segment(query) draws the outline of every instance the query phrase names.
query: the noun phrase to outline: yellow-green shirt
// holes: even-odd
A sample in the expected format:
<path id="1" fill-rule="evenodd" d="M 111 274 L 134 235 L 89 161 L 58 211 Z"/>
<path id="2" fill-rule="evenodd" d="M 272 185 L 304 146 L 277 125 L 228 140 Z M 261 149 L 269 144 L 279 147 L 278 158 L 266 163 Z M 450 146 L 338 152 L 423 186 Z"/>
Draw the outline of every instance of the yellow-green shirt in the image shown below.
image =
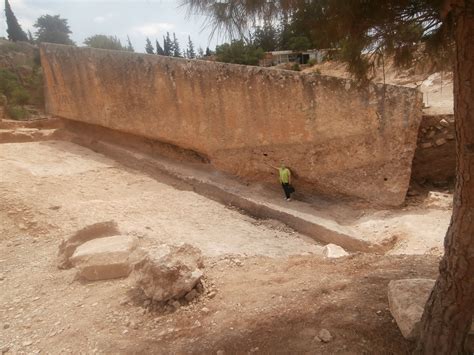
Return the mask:
<path id="1" fill-rule="evenodd" d="M 280 183 L 289 183 L 291 175 L 291 173 L 289 169 L 287 168 L 279 168 L 279 179 Z"/>

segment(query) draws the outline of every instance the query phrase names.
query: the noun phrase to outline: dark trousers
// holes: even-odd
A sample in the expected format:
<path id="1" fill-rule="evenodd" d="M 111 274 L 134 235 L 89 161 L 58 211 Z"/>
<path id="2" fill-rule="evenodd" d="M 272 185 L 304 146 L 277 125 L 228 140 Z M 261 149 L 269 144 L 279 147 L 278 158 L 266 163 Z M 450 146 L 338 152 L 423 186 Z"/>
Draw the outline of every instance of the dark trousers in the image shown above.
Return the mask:
<path id="1" fill-rule="evenodd" d="M 294 191 L 289 183 L 282 183 L 282 187 L 284 191 L 286 198 L 290 198 L 291 197 L 291 193 Z"/>

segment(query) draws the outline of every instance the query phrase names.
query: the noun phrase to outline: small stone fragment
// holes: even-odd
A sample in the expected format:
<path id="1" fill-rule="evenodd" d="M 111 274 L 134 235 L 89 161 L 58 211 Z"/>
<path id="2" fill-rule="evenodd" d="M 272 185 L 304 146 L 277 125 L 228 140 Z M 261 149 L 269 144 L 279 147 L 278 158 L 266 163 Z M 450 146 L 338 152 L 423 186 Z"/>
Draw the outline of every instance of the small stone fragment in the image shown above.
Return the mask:
<path id="1" fill-rule="evenodd" d="M 441 126 L 445 127 L 449 127 L 449 122 L 445 119 L 444 118 L 440 120 L 439 123 Z"/>
<path id="2" fill-rule="evenodd" d="M 421 143 L 421 145 L 420 145 L 422 149 L 432 148 L 430 147 L 432 147 L 432 143 L 431 142 L 427 142 L 425 143 Z"/>
<path id="3" fill-rule="evenodd" d="M 217 295 L 217 292 L 213 291 L 212 291 L 208 293 L 208 297 L 212 299 L 213 298 Z"/>
<path id="4" fill-rule="evenodd" d="M 438 138 L 440 139 L 436 139 L 435 142 L 436 146 L 440 146 L 445 144 L 446 143 L 446 139 L 444 138 Z"/>
<path id="5" fill-rule="evenodd" d="M 326 329 L 322 329 L 319 333 L 318 335 L 319 339 L 321 339 L 322 342 L 326 343 L 330 342 L 333 338 L 330 332 Z"/>
<path id="6" fill-rule="evenodd" d="M 452 134 L 447 134 L 446 137 L 447 140 L 454 140 L 455 138 L 456 137 Z"/>
<path id="7" fill-rule="evenodd" d="M 343 257 L 349 255 L 343 248 L 337 245 L 333 244 L 327 244 L 323 249 L 323 255 L 328 258 L 336 258 Z"/>

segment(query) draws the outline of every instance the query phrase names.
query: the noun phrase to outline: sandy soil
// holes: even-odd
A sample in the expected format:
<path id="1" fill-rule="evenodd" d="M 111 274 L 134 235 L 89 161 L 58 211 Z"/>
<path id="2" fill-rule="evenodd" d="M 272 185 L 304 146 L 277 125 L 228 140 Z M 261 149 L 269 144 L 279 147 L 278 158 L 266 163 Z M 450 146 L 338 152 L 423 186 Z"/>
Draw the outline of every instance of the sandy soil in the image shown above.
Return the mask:
<path id="1" fill-rule="evenodd" d="M 0 349 L 10 353 L 175 353 L 277 353 L 406 353 L 412 347 L 401 336 L 387 309 L 386 286 L 391 279 L 436 276 L 438 256 L 385 256 L 358 254 L 335 261 L 322 258 L 320 246 L 277 222 L 257 220 L 191 192 L 172 187 L 164 176 L 159 182 L 122 166 L 103 156 L 70 143 L 55 141 L 0 145 L 0 287 Z M 130 279 L 85 283 L 74 281 L 74 270 L 59 270 L 56 266 L 57 249 L 61 238 L 87 225 L 107 220 L 116 220 L 122 232 L 138 236 L 142 245 L 187 242 L 198 246 L 205 255 L 205 292 L 217 292 L 215 297 L 207 294 L 171 313 L 153 310 L 135 289 Z M 321 343 L 314 338 L 322 328 L 328 329 L 335 339 L 328 343 Z"/>

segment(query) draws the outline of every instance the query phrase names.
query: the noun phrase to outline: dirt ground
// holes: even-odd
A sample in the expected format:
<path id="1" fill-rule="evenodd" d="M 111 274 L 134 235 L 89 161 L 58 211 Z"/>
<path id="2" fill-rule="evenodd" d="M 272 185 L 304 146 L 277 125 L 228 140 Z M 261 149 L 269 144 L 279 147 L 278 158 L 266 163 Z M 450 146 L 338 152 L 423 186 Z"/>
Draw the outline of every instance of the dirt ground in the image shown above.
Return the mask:
<path id="1" fill-rule="evenodd" d="M 0 350 L 10 353 L 159 353 L 408 353 L 412 345 L 403 339 L 388 310 L 386 291 L 388 282 L 393 279 L 436 276 L 439 255 L 395 255 L 353 254 L 342 259 L 330 260 L 322 258 L 321 245 L 275 221 L 255 219 L 178 186 L 164 176 L 157 180 L 126 168 L 100 154 L 67 142 L 50 141 L 0 145 Z M 184 305 L 174 312 L 156 311 L 134 288 L 132 278 L 89 283 L 74 281 L 74 270 L 60 270 L 55 266 L 58 246 L 62 238 L 90 224 L 110 220 L 116 221 L 122 233 L 138 236 L 142 246 L 164 243 L 188 242 L 200 248 L 205 256 L 205 293 L 191 303 Z M 314 338 L 323 327 L 331 332 L 334 339 L 326 344 Z"/>

